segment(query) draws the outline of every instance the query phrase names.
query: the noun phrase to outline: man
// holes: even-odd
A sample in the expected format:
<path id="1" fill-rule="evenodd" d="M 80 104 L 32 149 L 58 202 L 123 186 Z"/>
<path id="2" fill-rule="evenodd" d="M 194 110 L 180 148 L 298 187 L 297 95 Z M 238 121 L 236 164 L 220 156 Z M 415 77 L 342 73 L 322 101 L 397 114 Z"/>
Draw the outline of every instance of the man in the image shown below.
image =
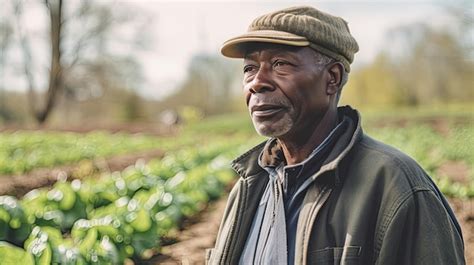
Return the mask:
<path id="1" fill-rule="evenodd" d="M 401 152 L 374 140 L 363 133 L 359 113 L 350 107 L 337 107 L 341 90 L 347 80 L 354 54 L 358 51 L 357 43 L 350 33 L 347 23 L 342 19 L 309 7 L 294 7 L 266 14 L 254 20 L 246 34 L 226 41 L 221 51 L 227 57 L 244 59 L 243 80 L 245 98 L 256 131 L 261 135 L 268 136 L 269 140 L 255 147 L 235 160 L 232 166 L 241 177 L 231 192 L 215 246 L 207 255 L 209 264 L 451 264 L 464 264 L 464 249 L 460 227 L 446 200 L 430 178 L 416 162 Z"/>

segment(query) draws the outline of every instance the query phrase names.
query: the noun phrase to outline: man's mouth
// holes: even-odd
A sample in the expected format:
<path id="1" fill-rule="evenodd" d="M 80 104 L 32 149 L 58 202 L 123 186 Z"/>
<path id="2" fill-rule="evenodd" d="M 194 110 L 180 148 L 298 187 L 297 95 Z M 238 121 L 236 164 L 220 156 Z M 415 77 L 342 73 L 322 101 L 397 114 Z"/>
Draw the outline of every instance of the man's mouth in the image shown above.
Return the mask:
<path id="1" fill-rule="evenodd" d="M 265 117 L 273 115 L 279 112 L 284 109 L 282 106 L 276 105 L 256 105 L 251 108 L 251 110 L 252 116 L 259 117 Z"/>

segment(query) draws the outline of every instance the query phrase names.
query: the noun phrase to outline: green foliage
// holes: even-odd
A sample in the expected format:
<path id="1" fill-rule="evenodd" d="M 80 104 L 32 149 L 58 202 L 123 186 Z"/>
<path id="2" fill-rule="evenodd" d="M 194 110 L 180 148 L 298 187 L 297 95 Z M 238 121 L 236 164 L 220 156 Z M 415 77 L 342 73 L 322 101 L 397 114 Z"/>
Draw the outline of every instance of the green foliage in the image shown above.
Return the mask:
<path id="1" fill-rule="evenodd" d="M 178 228 L 183 218 L 191 216 L 201 211 L 210 200 L 218 198 L 232 180 L 234 175 L 229 167 L 230 159 L 249 145 L 243 143 L 245 138 L 241 137 L 236 142 L 230 142 L 224 139 L 198 149 L 192 148 L 184 149 L 168 154 L 164 158 L 145 164 L 140 161 L 121 172 L 115 172 L 98 179 L 92 178 L 70 182 L 59 181 L 50 189 L 43 188 L 30 191 L 18 202 L 14 197 L 0 195 L 0 221 L 5 224 L 16 223 L 16 229 L 24 223 L 26 228 L 34 226 L 26 234 L 17 229 L 13 233 L 13 241 L 9 231 L 4 232 L 0 240 L 22 245 L 31 256 L 35 264 L 122 264 L 127 258 L 140 259 L 147 259 L 159 250 L 161 237 Z M 20 213 L 17 218 L 12 209 Z M 16 218 L 20 221 L 12 222 L 12 218 Z"/>
<path id="2" fill-rule="evenodd" d="M 58 181 L 51 190 L 48 191 L 44 189 L 35 189 L 26 194 L 21 203 L 27 214 L 31 218 L 35 218 L 35 222 L 37 225 L 54 227 L 65 231 L 70 229 L 75 221 L 86 216 L 86 204 L 78 195 L 73 185 L 71 185 L 62 181 Z"/>
<path id="3" fill-rule="evenodd" d="M 19 174 L 27 172 L 35 168 L 44 167 L 51 167 L 59 165 L 69 164 L 83 160 L 92 159 L 154 148 L 159 148 L 166 150 L 175 145 L 186 143 L 186 139 L 183 138 L 181 142 L 175 141 L 171 141 L 166 138 L 160 138 L 143 135 L 131 135 L 123 133 L 92 132 L 87 134 L 56 132 L 39 132 L 18 131 L 13 133 L 0 133 L 0 175 Z"/>
<path id="4" fill-rule="evenodd" d="M 472 167 L 474 167 L 474 154 L 473 150 L 474 144 L 474 123 L 471 123 L 466 126 L 455 126 L 451 131 L 450 135 L 447 137 L 445 146 L 443 148 L 444 154 L 446 159 L 453 160 L 463 160 L 468 163 Z"/>
<path id="5" fill-rule="evenodd" d="M 112 133 L 97 131 L 85 134 L 58 132 L 30 131 L 19 131 L 12 133 L 0 132 L 0 175 L 22 174 L 37 168 L 45 168 L 75 163 L 85 160 L 89 160 L 156 148 L 166 151 L 182 146 L 189 146 L 199 143 L 201 139 L 205 141 L 221 140 L 228 133 L 238 133 L 247 136 L 249 132 L 254 132 L 246 115 L 226 115 L 187 126 L 180 138 L 162 137 L 156 137 L 138 134 L 132 135 L 125 133 Z"/>
<path id="6" fill-rule="evenodd" d="M 0 241 L 8 241 L 14 244 L 20 245 L 26 239 L 30 233 L 32 228 L 30 223 L 24 210 L 19 203 L 15 197 L 9 196 L 0 196 Z"/>
<path id="7" fill-rule="evenodd" d="M 254 129 L 250 118 L 247 112 L 244 113 L 239 113 L 225 114 L 211 117 L 203 121 L 198 123 L 192 124 L 186 127 L 184 133 L 196 134 L 197 133 L 212 133 L 212 135 L 233 134 L 237 133 L 246 134 L 256 134 Z"/>
<path id="8" fill-rule="evenodd" d="M 3 241 L 0 241 L 0 253 L 1 261 L 0 263 L 4 265 L 15 265 L 19 264 L 26 265 L 34 265 L 35 263 L 33 258 L 30 253 L 21 248 Z"/>

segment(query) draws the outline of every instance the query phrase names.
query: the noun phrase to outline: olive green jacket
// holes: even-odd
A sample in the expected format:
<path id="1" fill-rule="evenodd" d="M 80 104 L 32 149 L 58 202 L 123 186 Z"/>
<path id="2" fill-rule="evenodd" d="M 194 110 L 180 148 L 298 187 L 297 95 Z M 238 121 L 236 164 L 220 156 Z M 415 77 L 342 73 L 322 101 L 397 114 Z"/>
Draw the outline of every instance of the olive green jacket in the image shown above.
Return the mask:
<path id="1" fill-rule="evenodd" d="M 314 182 L 308 189 L 304 199 L 297 227 L 295 254 L 295 264 L 379 264 L 383 265 L 436 264 L 465 264 L 462 236 L 460 227 L 448 203 L 428 175 L 414 160 L 397 150 L 382 143 L 378 142 L 363 134 L 358 112 L 348 107 L 341 107 L 338 114 L 350 117 L 353 122 L 339 140 L 318 172 L 313 175 Z M 258 157 L 265 143 L 262 143 L 233 161 L 233 167 L 240 176 L 230 194 L 214 249 L 208 251 L 206 259 L 209 264 L 237 264 L 245 244 L 261 196 L 268 181 L 268 173 L 258 165 Z"/>

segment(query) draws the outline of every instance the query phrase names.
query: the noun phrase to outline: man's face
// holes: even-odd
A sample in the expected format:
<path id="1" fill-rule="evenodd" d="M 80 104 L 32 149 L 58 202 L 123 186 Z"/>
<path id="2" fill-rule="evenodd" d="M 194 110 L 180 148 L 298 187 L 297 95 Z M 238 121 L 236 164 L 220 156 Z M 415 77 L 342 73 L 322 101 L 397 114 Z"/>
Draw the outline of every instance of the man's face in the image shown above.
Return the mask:
<path id="1" fill-rule="evenodd" d="M 330 105 L 330 97 L 326 91 L 326 84 L 325 67 L 316 64 L 314 51 L 307 47 L 299 48 L 282 45 L 265 44 L 256 46 L 248 52 L 244 60 L 244 77 L 243 84 L 247 104 L 254 126 L 259 134 L 270 137 L 282 138 L 286 137 L 293 138 L 315 128 Z"/>

